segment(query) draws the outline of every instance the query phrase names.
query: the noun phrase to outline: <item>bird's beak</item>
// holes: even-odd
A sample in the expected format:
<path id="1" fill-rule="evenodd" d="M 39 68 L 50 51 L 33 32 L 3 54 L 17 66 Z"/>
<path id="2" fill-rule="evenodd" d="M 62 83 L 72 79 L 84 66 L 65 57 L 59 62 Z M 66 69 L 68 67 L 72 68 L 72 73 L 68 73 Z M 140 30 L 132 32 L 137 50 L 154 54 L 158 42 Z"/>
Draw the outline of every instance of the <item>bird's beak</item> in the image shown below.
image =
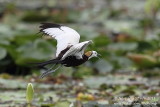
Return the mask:
<path id="1" fill-rule="evenodd" d="M 102 54 L 97 54 L 97 56 L 100 60 L 101 55 Z"/>
<path id="2" fill-rule="evenodd" d="M 101 57 L 103 55 L 99 54 L 97 56 Z"/>
<path id="3" fill-rule="evenodd" d="M 88 41 L 92 44 L 95 43 L 91 40 Z"/>

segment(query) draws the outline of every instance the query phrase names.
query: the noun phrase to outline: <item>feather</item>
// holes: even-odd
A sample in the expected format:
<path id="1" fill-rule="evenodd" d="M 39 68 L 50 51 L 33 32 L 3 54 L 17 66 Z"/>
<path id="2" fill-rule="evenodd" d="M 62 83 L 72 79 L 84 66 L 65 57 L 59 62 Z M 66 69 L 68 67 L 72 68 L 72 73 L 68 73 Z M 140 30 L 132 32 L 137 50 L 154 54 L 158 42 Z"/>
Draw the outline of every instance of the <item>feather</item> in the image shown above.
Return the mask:
<path id="1" fill-rule="evenodd" d="M 42 23 L 42 25 L 40 27 L 40 32 L 41 32 L 52 37 L 57 40 L 57 44 L 56 57 L 58 57 L 61 52 L 62 51 L 68 47 L 69 46 L 74 45 L 79 43 L 80 35 L 73 29 L 62 25 L 49 23 Z"/>
<path id="2" fill-rule="evenodd" d="M 57 59 L 51 59 L 53 60 L 44 61 L 46 62 L 33 63 L 31 64 L 35 64 L 35 66 L 39 67 L 43 67 L 42 68 L 47 65 L 50 64 L 57 64 L 61 63 L 61 61 Z"/>
<path id="3" fill-rule="evenodd" d="M 69 56 L 76 56 L 77 59 L 81 59 L 84 53 L 84 51 L 88 45 L 92 43 L 91 39 L 90 41 L 85 41 L 77 44 L 73 46 L 63 55 L 62 60 Z"/>

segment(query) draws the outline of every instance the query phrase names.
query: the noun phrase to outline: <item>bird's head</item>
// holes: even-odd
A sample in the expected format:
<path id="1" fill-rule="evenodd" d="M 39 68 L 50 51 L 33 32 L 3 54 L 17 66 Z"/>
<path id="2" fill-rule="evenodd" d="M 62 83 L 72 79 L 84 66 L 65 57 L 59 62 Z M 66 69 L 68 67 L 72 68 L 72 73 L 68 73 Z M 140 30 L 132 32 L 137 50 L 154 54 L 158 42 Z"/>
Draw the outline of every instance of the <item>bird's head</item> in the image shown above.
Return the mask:
<path id="1" fill-rule="evenodd" d="M 101 54 L 99 54 L 95 51 L 89 51 L 84 54 L 89 58 L 87 59 L 89 59 L 93 57 L 99 57 L 97 56 Z"/>

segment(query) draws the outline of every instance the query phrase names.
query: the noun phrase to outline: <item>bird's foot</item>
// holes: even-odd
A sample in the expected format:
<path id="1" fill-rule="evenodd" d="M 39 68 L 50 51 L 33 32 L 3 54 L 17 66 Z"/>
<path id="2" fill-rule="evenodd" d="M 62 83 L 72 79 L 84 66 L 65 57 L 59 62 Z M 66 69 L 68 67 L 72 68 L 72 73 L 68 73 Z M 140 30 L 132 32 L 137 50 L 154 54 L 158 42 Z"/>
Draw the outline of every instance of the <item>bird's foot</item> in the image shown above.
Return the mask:
<path id="1" fill-rule="evenodd" d="M 60 68 L 61 66 L 62 65 L 58 66 L 55 70 L 52 70 L 53 68 L 48 69 L 47 71 L 41 74 L 40 78 L 42 78 L 54 72 Z"/>
<path id="2" fill-rule="evenodd" d="M 40 78 L 42 78 L 56 71 L 57 70 L 53 70 L 51 71 L 47 71 L 41 74 Z"/>

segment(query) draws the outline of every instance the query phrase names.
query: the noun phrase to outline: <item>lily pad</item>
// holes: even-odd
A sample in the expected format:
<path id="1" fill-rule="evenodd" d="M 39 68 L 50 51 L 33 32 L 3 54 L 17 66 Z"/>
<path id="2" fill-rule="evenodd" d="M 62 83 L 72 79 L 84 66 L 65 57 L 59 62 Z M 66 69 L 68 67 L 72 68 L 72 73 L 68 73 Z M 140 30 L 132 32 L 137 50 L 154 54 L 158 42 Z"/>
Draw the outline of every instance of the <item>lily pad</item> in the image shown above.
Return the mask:
<path id="1" fill-rule="evenodd" d="M 94 64 L 94 66 L 97 70 L 98 68 L 98 70 L 100 73 L 104 73 L 109 72 L 113 70 L 113 68 L 112 63 L 111 65 L 108 61 L 104 60 L 100 60 L 98 61 Z"/>
<path id="2" fill-rule="evenodd" d="M 107 107 L 107 105 L 100 104 L 96 102 L 92 101 L 89 102 L 83 105 L 83 107 Z"/>
<path id="3" fill-rule="evenodd" d="M 7 53 L 6 49 L 0 47 L 0 60 L 6 57 Z"/>
<path id="4" fill-rule="evenodd" d="M 153 56 L 142 54 L 137 54 L 131 53 L 127 55 L 132 61 L 134 61 L 137 66 L 142 67 L 149 67 L 156 66 L 157 62 L 156 58 L 153 57 Z"/>
<path id="5" fill-rule="evenodd" d="M 21 46 L 17 49 L 17 51 L 19 55 L 20 56 L 15 59 L 17 64 L 25 64 L 25 63 L 30 61 L 30 62 L 34 60 L 46 60 L 52 57 L 53 57 L 53 53 L 55 50 L 55 49 L 50 43 L 46 41 L 41 39 L 37 39 L 37 40 L 33 42 L 34 43 L 29 42 Z"/>
<path id="6" fill-rule="evenodd" d="M 119 51 L 130 51 L 135 50 L 138 46 L 138 44 L 136 43 L 113 43 L 109 45 L 108 48 L 112 50 Z"/>
<path id="7" fill-rule="evenodd" d="M 71 103 L 67 101 L 60 101 L 56 103 L 55 106 L 56 107 L 69 107 Z"/>

